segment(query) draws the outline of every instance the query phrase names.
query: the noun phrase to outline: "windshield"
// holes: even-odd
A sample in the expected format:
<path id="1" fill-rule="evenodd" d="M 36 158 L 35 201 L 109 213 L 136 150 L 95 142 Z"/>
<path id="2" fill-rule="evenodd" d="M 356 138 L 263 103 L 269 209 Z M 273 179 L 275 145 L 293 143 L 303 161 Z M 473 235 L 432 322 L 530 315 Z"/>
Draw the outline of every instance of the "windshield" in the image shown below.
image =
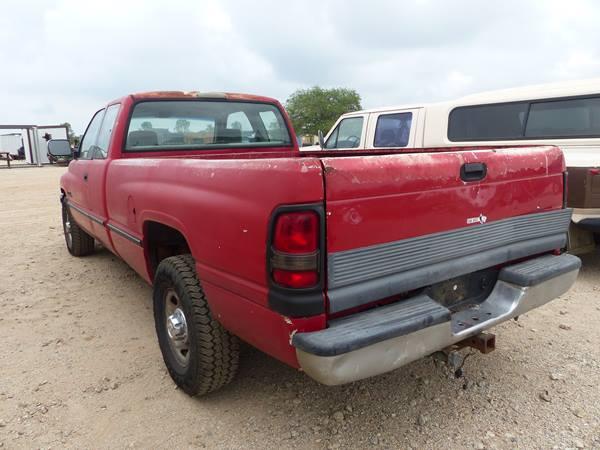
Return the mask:
<path id="1" fill-rule="evenodd" d="M 258 147 L 287 146 L 291 145 L 291 139 L 285 122 L 278 108 L 272 104 L 243 102 L 195 100 L 176 100 L 174 101 L 144 101 L 135 105 L 130 121 L 127 134 L 126 150 L 136 151 L 172 149 L 203 149 L 237 147 Z"/>

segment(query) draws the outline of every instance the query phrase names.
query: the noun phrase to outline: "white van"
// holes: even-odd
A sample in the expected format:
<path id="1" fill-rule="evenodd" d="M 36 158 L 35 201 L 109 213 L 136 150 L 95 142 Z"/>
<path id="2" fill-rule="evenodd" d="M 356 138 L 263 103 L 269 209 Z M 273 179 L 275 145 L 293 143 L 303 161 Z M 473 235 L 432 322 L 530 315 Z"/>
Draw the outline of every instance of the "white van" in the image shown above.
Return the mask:
<path id="1" fill-rule="evenodd" d="M 564 152 L 569 174 L 568 193 L 568 205 L 573 208 L 573 221 L 585 230 L 600 234 L 600 78 L 588 80 L 565 82 L 486 92 L 444 102 L 379 108 L 349 113 L 340 117 L 325 138 L 323 146 L 327 149 L 351 150 L 356 149 L 369 149 L 498 145 L 551 144 L 559 146 Z M 591 240 L 581 235 L 578 239 Z"/>

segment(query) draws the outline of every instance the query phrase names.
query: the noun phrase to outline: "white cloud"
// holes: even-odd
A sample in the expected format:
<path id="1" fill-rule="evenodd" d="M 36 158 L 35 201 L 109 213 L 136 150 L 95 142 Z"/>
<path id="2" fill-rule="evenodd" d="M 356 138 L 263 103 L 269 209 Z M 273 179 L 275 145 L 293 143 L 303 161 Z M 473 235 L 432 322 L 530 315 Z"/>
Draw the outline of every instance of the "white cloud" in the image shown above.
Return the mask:
<path id="1" fill-rule="evenodd" d="M 249 92 L 273 96 L 283 101 L 296 89 L 315 85 L 352 87 L 362 95 L 364 107 L 445 99 L 483 90 L 549 81 L 599 76 L 600 34 L 597 27 L 600 5 L 592 0 L 522 2 L 514 0 L 486 2 L 472 0 L 403 2 L 378 0 L 365 1 L 313 0 L 300 2 L 223 0 L 117 1 L 74 0 L 28 1 L 4 0 L 0 5 L 0 123 L 52 123 L 68 121 L 81 133 L 93 112 L 111 99 L 136 91 L 166 89 Z"/>

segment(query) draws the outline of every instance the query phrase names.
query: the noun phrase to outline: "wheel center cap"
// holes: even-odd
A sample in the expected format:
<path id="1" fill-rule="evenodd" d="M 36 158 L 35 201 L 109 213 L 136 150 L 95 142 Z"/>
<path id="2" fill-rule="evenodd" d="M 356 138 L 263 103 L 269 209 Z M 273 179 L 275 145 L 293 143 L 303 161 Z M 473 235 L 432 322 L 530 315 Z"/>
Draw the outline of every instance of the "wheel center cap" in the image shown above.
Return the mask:
<path id="1" fill-rule="evenodd" d="M 183 312 L 179 307 L 172 314 L 168 316 L 166 321 L 167 331 L 169 336 L 172 340 L 179 341 L 185 340 L 187 337 L 187 326 L 185 316 Z"/>

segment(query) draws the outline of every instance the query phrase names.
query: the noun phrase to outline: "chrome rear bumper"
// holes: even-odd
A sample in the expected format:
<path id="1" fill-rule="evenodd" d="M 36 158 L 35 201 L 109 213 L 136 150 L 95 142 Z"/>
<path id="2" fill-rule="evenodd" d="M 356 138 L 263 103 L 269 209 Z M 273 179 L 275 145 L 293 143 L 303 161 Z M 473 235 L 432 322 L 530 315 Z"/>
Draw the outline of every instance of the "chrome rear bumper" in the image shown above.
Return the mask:
<path id="1" fill-rule="evenodd" d="M 316 332 L 295 334 L 292 341 L 301 367 L 310 376 L 323 384 L 336 385 L 363 379 L 393 370 L 479 333 L 495 325 L 520 315 L 545 304 L 567 291 L 576 280 L 581 263 L 577 257 L 565 254 L 558 256 L 544 256 L 505 268 L 500 273 L 498 281 L 489 296 L 475 307 L 453 313 L 424 295 L 330 322 L 329 328 Z"/>

